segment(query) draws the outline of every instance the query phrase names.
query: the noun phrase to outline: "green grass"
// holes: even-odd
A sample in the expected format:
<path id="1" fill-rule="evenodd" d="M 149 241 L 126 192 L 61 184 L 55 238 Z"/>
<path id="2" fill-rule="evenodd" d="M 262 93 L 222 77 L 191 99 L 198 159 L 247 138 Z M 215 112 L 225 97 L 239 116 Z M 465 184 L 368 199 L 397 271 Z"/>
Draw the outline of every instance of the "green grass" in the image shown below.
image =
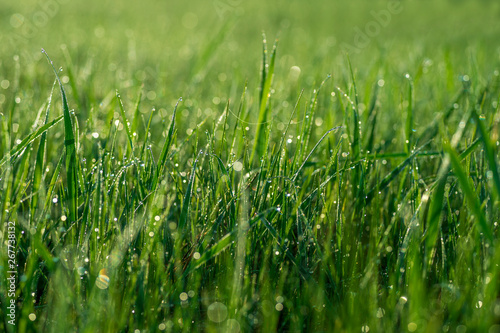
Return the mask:
<path id="1" fill-rule="evenodd" d="M 0 332 L 250 332 L 298 331 L 311 332 L 500 332 L 500 250 L 499 246 L 500 194 L 500 57 L 498 3 L 442 0 L 427 4 L 409 1 L 360 53 L 343 53 L 342 43 L 353 43 L 355 27 L 363 28 L 372 19 L 369 12 L 383 10 L 388 4 L 379 1 L 348 4 L 320 1 L 315 7 L 299 1 L 255 2 L 196 2 L 200 8 L 154 3 L 141 7 L 131 1 L 107 3 L 93 9 L 77 4 L 60 4 L 53 18 L 34 32 L 35 37 L 15 38 L 37 10 L 12 3 L 1 12 L 4 44 L 0 49 L 0 217 L 2 224 L 0 260 Z M 16 327 L 8 325 L 7 308 L 7 225 L 16 221 L 17 305 Z M 16 27 L 15 12 L 27 18 L 20 28 Z M 470 23 L 459 30 L 453 24 L 466 21 Z M 71 19 L 76 11 L 83 18 Z"/>

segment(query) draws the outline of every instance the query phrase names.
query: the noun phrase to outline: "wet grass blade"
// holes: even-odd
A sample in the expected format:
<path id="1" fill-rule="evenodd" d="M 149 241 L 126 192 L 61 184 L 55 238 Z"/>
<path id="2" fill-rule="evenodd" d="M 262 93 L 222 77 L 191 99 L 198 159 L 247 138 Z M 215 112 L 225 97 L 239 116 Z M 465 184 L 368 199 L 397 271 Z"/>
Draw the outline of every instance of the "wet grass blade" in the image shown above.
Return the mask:
<path id="1" fill-rule="evenodd" d="M 424 218 L 426 229 L 422 239 L 425 243 L 425 251 L 426 259 L 423 267 L 428 267 L 438 238 L 441 227 L 441 223 L 445 192 L 445 187 L 447 182 L 450 165 L 449 157 L 447 155 L 442 163 L 438 173 L 436 183 L 434 188 L 429 199 L 429 194 L 423 194 L 428 199 L 422 200 L 428 207 L 427 213 Z"/>
<path id="2" fill-rule="evenodd" d="M 405 144 L 407 154 L 410 154 L 413 141 L 413 126 L 414 128 L 413 121 L 413 104 L 414 84 L 412 78 L 407 74 L 408 84 L 408 105 L 406 115 L 406 123 L 405 130 L 406 142 L 406 146 Z"/>
<path id="3" fill-rule="evenodd" d="M 451 164 L 453 171 L 457 178 L 467 200 L 466 200 L 471 210 L 475 217 L 478 228 L 490 242 L 494 242 L 494 237 L 491 229 L 482 210 L 480 201 L 474 190 L 473 184 L 471 184 L 471 181 L 462 167 L 458 155 L 450 145 L 445 145 L 445 149 L 450 159 Z"/>
<path id="4" fill-rule="evenodd" d="M 477 127 L 481 135 L 481 140 L 483 144 L 490 171 L 491 171 L 493 180 L 494 182 L 497 195 L 497 198 L 500 198 L 500 177 L 498 169 L 498 165 L 496 160 L 494 148 L 487 131 L 483 120 L 481 120 L 479 116 L 474 109 L 472 112 L 472 117 L 477 125 Z"/>
<path id="5" fill-rule="evenodd" d="M 189 211 L 191 200 L 193 185 L 195 181 L 196 175 L 196 166 L 198 158 L 196 158 L 196 159 L 193 163 L 193 165 L 191 173 L 186 191 L 183 202 L 182 207 L 181 213 L 178 226 L 180 231 L 184 233 L 186 227 L 189 216 Z"/>
<path id="6" fill-rule="evenodd" d="M 46 52 L 42 48 L 42 52 L 44 53 L 52 68 L 59 84 L 62 99 L 63 109 L 65 142 L 64 143 L 66 151 L 66 168 L 67 180 L 68 202 L 68 207 L 69 219 L 71 223 L 76 222 L 78 213 L 77 209 L 78 201 L 78 195 L 77 162 L 75 140 L 73 131 L 73 127 L 70 113 L 65 91 L 58 74 L 51 60 Z"/>
<path id="7" fill-rule="evenodd" d="M 143 145 L 141 150 L 140 157 L 140 158 L 144 160 L 145 156 L 144 155 L 148 141 L 151 125 L 153 116 L 155 109 L 152 109 L 147 125 L 144 137 Z"/>
<path id="8" fill-rule="evenodd" d="M 329 74 L 321 83 L 317 89 L 315 89 L 311 103 L 308 110 L 304 115 L 303 123 L 303 127 L 301 131 L 300 138 L 301 136 L 301 142 L 299 151 L 298 156 L 296 160 L 300 162 L 303 162 L 305 152 L 308 147 L 309 142 L 310 138 L 318 102 L 318 97 L 320 92 L 325 84 L 331 77 Z"/>
<path id="9" fill-rule="evenodd" d="M 295 181 L 300 172 L 304 167 L 308 160 L 316 150 L 324 139 L 333 131 L 335 131 L 343 127 L 341 126 L 336 126 L 336 127 L 329 129 L 320 139 L 312 149 L 308 155 L 304 160 L 304 161 L 298 169 L 292 178 L 293 181 Z"/>
<path id="10" fill-rule="evenodd" d="M 133 154 L 134 149 L 133 140 L 133 136 L 130 127 L 128 119 L 126 115 L 120 95 L 117 89 L 116 94 L 116 96 L 118 103 L 120 111 L 121 116 L 122 116 L 124 127 L 125 128 L 128 140 L 129 146 L 128 148 L 129 154 Z"/>
<path id="11" fill-rule="evenodd" d="M 449 154 L 446 154 L 440 166 L 435 184 L 433 185 L 432 196 L 429 202 L 429 194 L 423 194 L 428 198 L 424 202 L 427 207 L 423 210 L 428 213 L 424 216 L 424 225 L 426 229 L 422 239 L 425 244 L 425 254 L 424 271 L 425 273 L 432 260 L 442 223 L 442 214 L 445 196 L 445 186 L 446 186 L 450 169 L 450 158 Z M 451 146 L 456 147 L 460 141 L 465 131 L 465 126 L 463 127 L 459 127 L 453 136 Z M 463 124 L 467 124 L 470 117 L 470 112 L 467 112 L 462 119 Z"/>
<path id="12" fill-rule="evenodd" d="M 367 194 L 365 204 L 368 204 L 374 197 L 377 191 L 381 191 L 387 187 L 401 172 L 405 169 L 418 154 L 422 148 L 426 146 L 428 142 L 417 149 L 407 158 L 400 164 L 388 174 L 387 174 L 381 182 L 373 187 Z"/>
<path id="13" fill-rule="evenodd" d="M 157 168 L 154 177 L 152 187 L 152 191 L 155 190 L 159 182 L 159 180 L 163 172 L 167 159 L 168 153 L 173 143 L 173 139 L 175 131 L 175 121 L 176 113 L 179 103 L 183 100 L 180 98 L 175 105 L 165 143 L 164 144 L 159 158 Z M 146 135 L 147 137 L 147 132 Z"/>
<path id="14" fill-rule="evenodd" d="M 466 96 L 468 91 L 465 88 L 460 90 L 460 92 L 454 97 L 453 101 L 446 110 L 441 113 L 428 125 L 421 131 L 422 133 L 416 140 L 416 142 L 426 142 L 433 139 L 438 133 L 439 129 L 439 124 L 443 121 L 447 121 L 451 116 L 457 108 L 458 103 Z"/>
<path id="15" fill-rule="evenodd" d="M 60 116 L 46 124 L 42 126 L 38 129 L 30 134 L 25 138 L 16 146 L 10 151 L 8 155 L 4 156 L 0 162 L 0 166 L 4 165 L 7 161 L 15 159 L 18 155 L 24 151 L 28 146 L 30 144 L 48 130 L 54 126 L 62 120 L 63 120 L 64 116 Z"/>
<path id="16" fill-rule="evenodd" d="M 358 98 L 358 96 L 356 80 L 350 59 L 348 55 L 347 56 L 348 63 L 350 75 L 352 81 L 354 92 L 354 104 L 352 108 L 353 120 L 353 143 L 352 141 L 353 159 L 356 160 L 360 156 L 361 150 L 361 141 L 362 139 L 360 135 L 361 131 L 359 123 Z"/>
<path id="17" fill-rule="evenodd" d="M 260 216 L 260 220 L 266 228 L 276 241 L 279 246 L 283 247 L 285 254 L 290 260 L 298 269 L 300 274 L 304 280 L 309 280 L 311 276 L 309 272 L 305 269 L 304 269 L 300 263 L 291 252 L 284 244 L 281 238 L 276 230 L 271 224 L 264 216 Z"/>
<path id="18" fill-rule="evenodd" d="M 216 244 L 212 245 L 209 249 L 205 250 L 201 257 L 194 262 L 190 262 L 190 267 L 183 273 L 186 275 L 194 270 L 199 268 L 217 256 L 233 243 L 237 238 L 237 228 L 221 238 Z M 247 231 L 255 227 L 258 222 L 262 222 L 265 227 L 281 247 L 284 244 L 275 228 L 269 223 L 265 217 L 265 216 L 277 210 L 274 208 L 270 208 L 251 219 L 248 223 L 248 227 Z M 310 274 L 302 268 L 300 266 L 297 260 L 285 245 L 285 254 L 299 270 L 300 273 L 305 280 L 310 279 Z"/>
<path id="19" fill-rule="evenodd" d="M 67 66 L 67 70 L 69 81 L 69 82 L 74 99 L 76 101 L 77 105 L 80 110 L 82 109 L 82 105 L 81 101 L 76 84 L 77 81 L 73 72 L 73 65 L 70 53 L 66 45 L 62 45 L 61 48 L 63 52 L 66 62 Z"/>
<path id="20" fill-rule="evenodd" d="M 365 136 L 366 139 L 365 150 L 370 153 L 373 149 L 375 137 L 377 121 L 377 114 L 376 109 L 379 91 L 380 90 L 378 82 L 373 85 L 373 93 L 365 120 Z M 369 133 L 368 136 L 366 133 Z"/>
<path id="21" fill-rule="evenodd" d="M 47 211 L 52 201 L 54 191 L 56 186 L 57 180 L 59 177 L 63 162 L 64 156 L 62 154 L 54 170 L 54 172 L 48 187 L 46 195 L 46 198 L 43 211 Z"/>
<path id="22" fill-rule="evenodd" d="M 131 130 L 132 134 L 136 133 L 136 138 L 138 137 L 137 133 L 139 125 L 140 117 L 140 105 L 142 97 L 143 91 L 143 86 L 142 86 L 138 96 L 136 102 L 134 110 L 134 116 L 132 122 Z"/>
<path id="23" fill-rule="evenodd" d="M 266 138 L 263 132 L 267 125 L 269 116 L 268 113 L 268 103 L 270 96 L 271 87 L 274 75 L 276 53 L 277 47 L 277 40 L 274 44 L 272 53 L 269 62 L 269 64 L 265 63 L 267 50 L 268 49 L 264 48 L 263 63 L 263 78 L 261 88 L 261 95 L 258 119 L 257 124 L 252 152 L 250 158 L 250 165 L 256 156 L 262 157 L 265 149 L 266 149 L 265 144 Z M 264 37 L 264 45 L 266 44 L 265 35 Z"/>
<path id="24" fill-rule="evenodd" d="M 38 200 L 38 192 L 40 188 L 42 179 L 43 170 L 45 155 L 47 135 L 47 130 L 41 136 L 38 149 L 35 163 L 35 167 L 33 175 L 32 192 L 33 194 L 31 202 L 31 221 L 33 221 L 35 216 Z M 47 104 L 44 125 L 48 124 L 48 121 L 53 93 L 56 82 L 54 82 Z"/>

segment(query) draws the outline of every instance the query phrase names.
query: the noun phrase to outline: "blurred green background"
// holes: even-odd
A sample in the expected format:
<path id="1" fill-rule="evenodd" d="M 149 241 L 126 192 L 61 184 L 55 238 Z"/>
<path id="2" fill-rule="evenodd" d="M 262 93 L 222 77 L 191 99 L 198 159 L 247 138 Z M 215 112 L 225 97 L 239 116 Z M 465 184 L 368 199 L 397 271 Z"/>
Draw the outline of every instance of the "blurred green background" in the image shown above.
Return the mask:
<path id="1" fill-rule="evenodd" d="M 401 79 L 404 74 L 431 71 L 437 87 L 446 87 L 442 92 L 446 98 L 460 87 L 459 76 L 468 68 L 472 73 L 474 62 L 484 64 L 483 73 L 491 73 L 500 59 L 500 3 L 496 1 L 359 1 L 261 1 L 219 0 L 180 2 L 166 1 L 93 1 L 45 0 L 10 1 L 3 1 L 0 10 L 0 81 L 4 81 L 0 94 L 0 112 L 5 111 L 15 72 L 14 56 L 19 55 L 21 85 L 33 86 L 23 90 L 20 110 L 38 107 L 47 95 L 52 81 L 50 70 L 40 51 L 45 48 L 56 65 L 73 72 L 75 90 L 79 91 L 75 107 L 81 120 L 86 119 L 88 110 L 98 105 L 117 89 L 125 96 L 125 103 L 131 105 L 144 83 L 143 113 L 147 112 L 154 106 L 169 109 L 181 95 L 187 103 L 182 105 L 190 110 L 222 109 L 227 99 L 238 101 L 246 81 L 253 97 L 257 96 L 262 47 L 262 32 L 266 33 L 269 44 L 279 38 L 275 91 L 284 93 L 279 96 L 293 106 L 300 88 L 315 88 L 330 73 L 335 79 L 347 79 L 346 52 L 350 56 L 358 79 L 370 89 L 377 75 L 393 75 Z M 395 4 L 402 9 L 381 21 L 376 19 Z M 199 120 L 186 111 L 183 115 L 191 128 Z M 290 72 L 292 65 L 300 68 L 300 75 Z M 74 92 L 69 89 L 70 103 L 75 101 Z M 456 74 L 451 66 L 462 69 Z M 63 81 L 69 83 L 69 78 L 63 75 Z M 280 115 L 279 105 L 274 114 Z"/>

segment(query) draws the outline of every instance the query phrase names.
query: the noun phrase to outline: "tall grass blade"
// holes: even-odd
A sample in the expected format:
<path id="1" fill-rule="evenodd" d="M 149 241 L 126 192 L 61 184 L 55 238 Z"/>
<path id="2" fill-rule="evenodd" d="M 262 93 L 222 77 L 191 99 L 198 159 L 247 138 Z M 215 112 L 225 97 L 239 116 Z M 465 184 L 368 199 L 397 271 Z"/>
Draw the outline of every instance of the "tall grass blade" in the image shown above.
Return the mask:
<path id="1" fill-rule="evenodd" d="M 495 155 L 495 150 L 491 141 L 490 136 L 487 131 L 483 120 L 481 120 L 476 110 L 472 110 L 472 119 L 474 120 L 481 135 L 481 140 L 483 144 L 490 171 L 492 173 L 492 177 L 494 182 L 497 196 L 497 198 L 500 198 L 500 178 L 497 161 Z"/>
<path id="2" fill-rule="evenodd" d="M 466 198 L 469 206 L 475 217 L 479 231 L 483 233 L 486 238 L 491 242 L 495 240 L 491 229 L 482 210 L 480 201 L 474 190 L 473 184 L 471 184 L 471 180 L 466 174 L 461 165 L 460 160 L 457 154 L 453 148 L 449 144 L 444 146 L 446 152 L 450 159 L 451 165 L 453 169 L 454 173 L 458 180 Z"/>
<path id="3" fill-rule="evenodd" d="M 179 231 L 180 229 L 183 233 L 185 228 L 186 227 L 189 216 L 189 211 L 191 200 L 193 185 L 195 181 L 196 175 L 196 166 L 198 158 L 196 158 L 196 159 L 193 163 L 193 165 L 191 173 L 186 191 L 183 201 L 181 213 L 178 225 Z"/>
<path id="4" fill-rule="evenodd" d="M 122 116 L 124 127 L 126 131 L 129 145 L 129 157 L 131 153 L 132 155 L 134 150 L 133 140 L 133 136 L 130 128 L 130 124 L 126 115 L 120 95 L 117 89 L 116 94 L 116 96 L 118 103 L 120 111 L 121 116 Z"/>
<path id="5" fill-rule="evenodd" d="M 140 117 L 140 105 L 142 97 L 143 92 L 142 88 L 144 87 L 141 87 L 141 89 L 137 98 L 134 110 L 134 116 L 132 122 L 131 130 L 132 134 L 136 133 L 136 138 L 138 137 L 137 133 L 139 125 Z"/>
<path id="6" fill-rule="evenodd" d="M 45 55 L 51 66 L 58 81 L 62 98 L 63 108 L 65 141 L 64 142 L 66 150 L 66 168 L 67 180 L 68 202 L 68 207 L 69 219 L 71 223 L 76 222 L 78 213 L 78 195 L 77 162 L 76 152 L 75 139 L 71 117 L 65 91 L 58 74 L 48 54 L 42 48 L 42 51 Z"/>
<path id="7" fill-rule="evenodd" d="M 159 158 L 157 168 L 155 173 L 151 190 L 155 191 L 160 179 L 160 178 L 163 173 L 164 168 L 167 160 L 168 153 L 173 143 L 173 139 L 176 128 L 175 127 L 175 119 L 177 110 L 179 103 L 183 100 L 180 98 L 175 105 L 165 143 L 164 144 Z M 147 132 L 146 135 L 147 137 Z"/>
<path id="8" fill-rule="evenodd" d="M 354 104 L 352 108 L 353 120 L 353 138 L 352 145 L 353 155 L 353 159 L 356 160 L 359 158 L 361 151 L 361 130 L 359 122 L 359 107 L 357 87 L 356 81 L 354 73 L 351 62 L 350 57 L 347 55 L 348 64 L 354 91 Z"/>
<path id="9" fill-rule="evenodd" d="M 35 140 L 48 130 L 54 126 L 62 120 L 63 120 L 64 116 L 60 116 L 46 124 L 42 126 L 35 131 L 30 134 L 11 150 L 8 155 L 4 156 L 0 162 L 0 166 L 4 165 L 7 161 L 11 160 L 12 161 L 16 158 Z"/>
<path id="10" fill-rule="evenodd" d="M 413 121 L 414 123 L 413 116 L 413 102 L 414 88 L 414 84 L 412 78 L 407 74 L 407 78 L 409 82 L 408 91 L 408 105 L 406 115 L 406 123 L 405 130 L 406 144 L 405 146 L 407 155 L 411 152 L 411 148 L 413 144 L 413 126 L 414 128 Z"/>
<path id="11" fill-rule="evenodd" d="M 46 147 L 47 132 L 45 131 L 41 136 L 38 149 L 35 163 L 35 167 L 33 175 L 32 191 L 31 208 L 31 223 L 34 220 L 36 212 L 39 197 L 38 192 L 41 186 Z M 45 126 L 48 122 L 50 110 L 53 93 L 56 82 L 54 82 L 47 104 L 44 124 Z"/>
<path id="12" fill-rule="evenodd" d="M 250 165 L 256 156 L 262 157 L 266 148 L 265 146 L 266 136 L 262 133 L 267 125 L 269 116 L 269 110 L 268 103 L 270 96 L 271 87 L 274 75 L 276 53 L 277 47 L 277 41 L 275 41 L 269 63 L 263 63 L 263 78 L 261 89 L 261 96 L 257 126 L 254 139 L 254 143 L 250 159 Z M 267 50 L 264 48 L 263 62 L 265 62 Z M 264 45 L 266 44 L 266 40 L 264 38 Z"/>
<path id="13" fill-rule="evenodd" d="M 407 167 L 418 154 L 423 147 L 425 147 L 429 142 L 421 146 L 417 149 L 408 157 L 388 174 L 384 178 L 381 182 L 374 186 L 368 193 L 365 200 L 365 204 L 369 204 L 370 200 L 374 199 L 376 193 L 383 190 Z"/>
<path id="14" fill-rule="evenodd" d="M 47 211 L 52 201 L 53 195 L 55 191 L 56 184 L 59 177 L 63 162 L 64 156 L 62 154 L 54 170 L 54 172 L 48 187 L 46 195 L 46 198 L 43 211 Z"/>
<path id="15" fill-rule="evenodd" d="M 296 180 L 301 170 L 302 170 L 309 159 L 319 146 L 321 143 L 330 133 L 339 129 L 343 127 L 341 126 L 337 126 L 328 130 L 320 139 L 312 149 L 301 165 L 295 173 L 291 180 L 295 181 Z"/>

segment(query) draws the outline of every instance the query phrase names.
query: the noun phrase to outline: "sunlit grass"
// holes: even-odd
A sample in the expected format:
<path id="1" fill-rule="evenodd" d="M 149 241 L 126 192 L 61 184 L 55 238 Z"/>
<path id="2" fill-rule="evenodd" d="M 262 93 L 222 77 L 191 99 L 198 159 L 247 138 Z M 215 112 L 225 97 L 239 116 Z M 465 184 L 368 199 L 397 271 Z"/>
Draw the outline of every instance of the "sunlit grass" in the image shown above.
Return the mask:
<path id="1" fill-rule="evenodd" d="M 7 88 L 2 88 L 0 151 L 0 217 L 4 230 L 8 221 L 16 221 L 18 275 L 16 299 L 18 308 L 16 331 L 78 332 L 178 332 L 317 331 L 378 332 L 496 332 L 500 321 L 499 248 L 500 189 L 499 160 L 500 87 L 499 58 L 482 56 L 492 50 L 481 43 L 467 49 L 468 54 L 451 54 L 445 47 L 421 57 L 419 47 L 433 49 L 435 42 L 416 44 L 410 57 L 403 57 L 406 45 L 384 53 L 370 47 L 373 57 L 339 54 L 334 63 L 311 72 L 290 63 L 290 54 L 280 54 L 283 39 L 248 51 L 248 58 L 222 54 L 231 25 L 222 25 L 209 41 L 198 44 L 200 57 L 192 61 L 189 72 L 164 70 L 165 62 L 148 63 L 149 73 L 138 64 L 110 63 L 106 57 L 85 58 L 86 53 L 66 46 L 48 52 L 55 62 L 35 61 L 28 71 L 22 59 L 5 60 Z M 5 311 L 6 252 L 2 249 L 0 260 L 1 312 Z M 330 57 L 314 55 L 308 69 Z M 0 331 L 12 331 L 5 318 L 0 324 Z M 223 62 L 236 63 L 232 73 Z"/>

